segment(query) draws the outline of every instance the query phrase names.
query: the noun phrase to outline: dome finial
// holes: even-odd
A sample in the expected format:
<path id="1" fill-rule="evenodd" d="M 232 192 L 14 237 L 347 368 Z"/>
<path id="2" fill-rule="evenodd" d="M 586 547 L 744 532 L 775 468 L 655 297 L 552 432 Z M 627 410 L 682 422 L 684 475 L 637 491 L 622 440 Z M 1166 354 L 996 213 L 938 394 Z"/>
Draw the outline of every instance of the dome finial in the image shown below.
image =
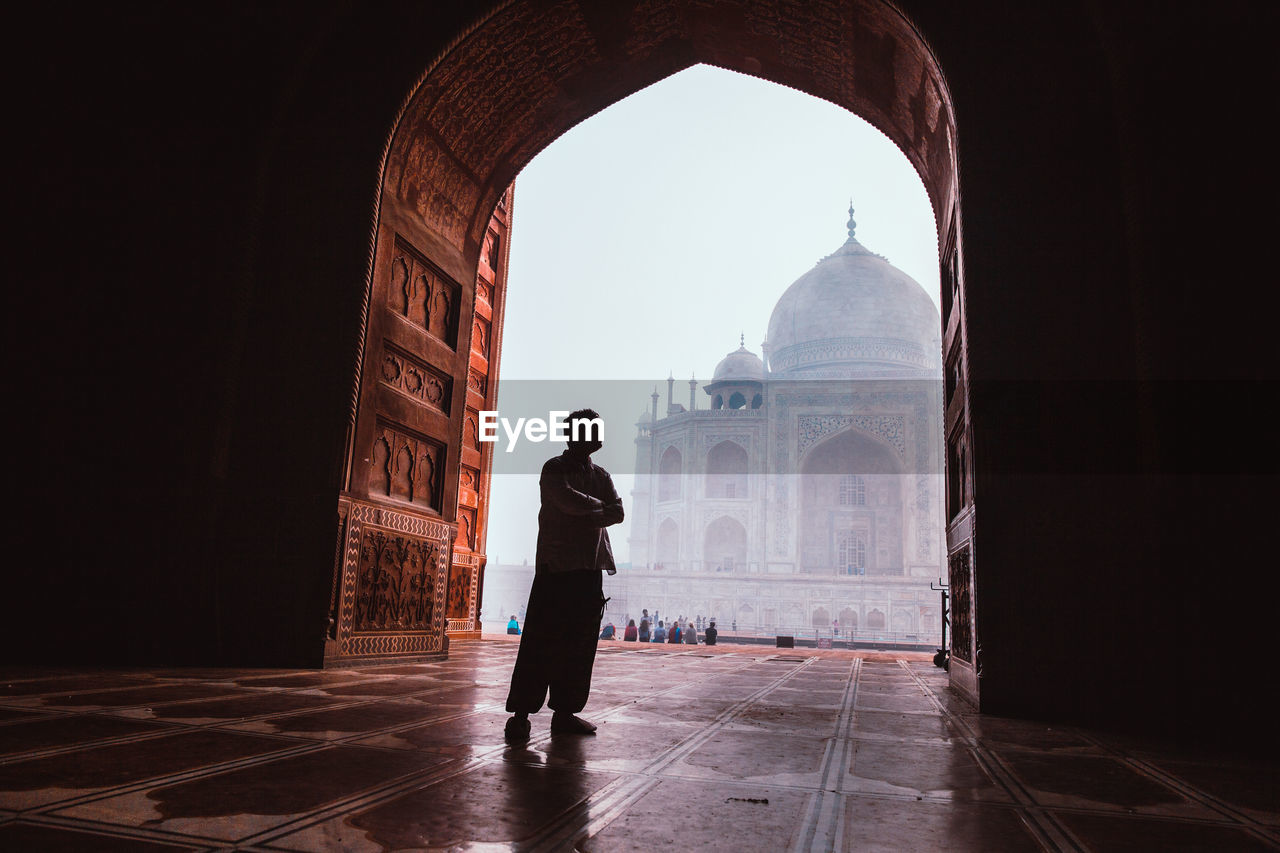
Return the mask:
<path id="1" fill-rule="evenodd" d="M 850 199 L 849 214 L 849 218 L 847 224 L 849 240 L 855 238 L 856 221 L 853 219 L 854 210 L 852 203 L 852 199 Z"/>
<path id="2" fill-rule="evenodd" d="M 740 347 L 745 347 L 745 336 L 744 332 L 740 332 Z"/>

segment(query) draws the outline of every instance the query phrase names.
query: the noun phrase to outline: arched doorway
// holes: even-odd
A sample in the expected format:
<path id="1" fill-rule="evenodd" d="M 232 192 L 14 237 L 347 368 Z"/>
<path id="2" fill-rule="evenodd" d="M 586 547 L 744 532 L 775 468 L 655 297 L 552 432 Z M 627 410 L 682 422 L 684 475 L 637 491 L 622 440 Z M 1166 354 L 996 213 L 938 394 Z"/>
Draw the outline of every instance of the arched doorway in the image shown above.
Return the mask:
<path id="1" fill-rule="evenodd" d="M 908 19 L 888 3 L 866 0 L 827 7 L 672 0 L 644 12 L 580 8 L 576 3 L 511 2 L 476 23 L 464 37 L 431 63 L 397 115 L 383 160 L 375 210 L 370 271 L 362 312 L 364 330 L 356 374 L 339 515 L 343 545 L 336 569 L 331 657 L 442 651 L 447 590 L 451 625 L 455 609 L 476 612 L 482 575 L 490 451 L 474 441 L 479 410 L 494 407 L 502 323 L 503 256 L 511 202 L 507 187 L 523 165 L 567 128 L 642 87 L 700 61 L 750 74 L 824 98 L 860 115 L 895 142 L 920 174 L 938 221 L 943 275 L 943 322 L 947 364 L 965 372 L 962 326 L 954 322 L 963 278 L 955 122 L 949 92 L 937 62 Z M 413 634 L 377 635 L 359 632 L 350 617 L 348 602 L 371 591 L 358 588 L 364 540 L 379 531 L 434 546 L 434 612 Z M 416 458 L 426 458 L 440 485 L 423 508 L 372 488 L 371 453 L 375 440 L 388 432 Z M 970 448 L 964 413 L 951 437 Z M 968 588 L 974 562 L 971 548 L 963 563 Z M 436 387 L 434 403 L 413 389 Z M 411 389 L 399 376 L 421 376 Z M 971 650 L 959 650 L 960 661 L 973 659 Z"/>

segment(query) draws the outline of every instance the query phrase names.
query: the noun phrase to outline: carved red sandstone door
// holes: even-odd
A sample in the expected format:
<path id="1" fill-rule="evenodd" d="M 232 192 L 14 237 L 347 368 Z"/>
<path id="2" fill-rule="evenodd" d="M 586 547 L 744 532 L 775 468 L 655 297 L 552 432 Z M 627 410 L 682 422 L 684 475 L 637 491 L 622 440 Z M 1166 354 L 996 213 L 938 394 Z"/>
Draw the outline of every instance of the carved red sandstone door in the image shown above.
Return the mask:
<path id="1" fill-rule="evenodd" d="M 977 705 L 980 698 L 980 667 L 976 599 L 975 512 L 973 488 L 972 430 L 969 415 L 968 357 L 964 305 L 963 265 L 958 244 L 958 215 L 954 213 L 944 238 L 941 266 L 944 380 L 947 571 L 950 586 L 949 615 L 951 624 L 949 673 L 951 684 Z"/>
<path id="2" fill-rule="evenodd" d="M 468 372 L 466 378 L 466 409 L 463 422 L 457 510 L 458 528 L 448 582 L 447 609 L 447 632 L 450 637 L 475 638 L 481 636 L 480 609 L 482 604 L 483 574 L 486 562 L 487 513 L 494 444 L 478 442 L 479 411 L 495 409 L 505 296 L 510 220 L 513 191 L 508 187 L 491 217 L 482 243 L 475 281 L 475 301 Z"/>
<path id="3" fill-rule="evenodd" d="M 477 306 L 477 270 L 396 199 L 384 196 L 375 252 L 357 394 L 356 417 L 349 441 L 345 488 L 338 500 L 338 536 L 326 661 L 444 654 L 451 605 L 470 629 L 477 627 L 488 465 L 476 439 L 475 412 L 493 398 L 497 365 L 493 337 L 501 317 L 495 310 L 495 264 L 504 267 L 509 189 L 491 226 L 496 248 L 480 268 L 486 294 Z"/>

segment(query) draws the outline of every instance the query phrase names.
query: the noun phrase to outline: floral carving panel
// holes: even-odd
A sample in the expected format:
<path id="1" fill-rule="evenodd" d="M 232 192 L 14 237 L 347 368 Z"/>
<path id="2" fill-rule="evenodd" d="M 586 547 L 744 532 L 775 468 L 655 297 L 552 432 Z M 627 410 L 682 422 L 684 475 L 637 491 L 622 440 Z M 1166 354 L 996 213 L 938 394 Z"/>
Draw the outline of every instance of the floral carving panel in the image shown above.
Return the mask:
<path id="1" fill-rule="evenodd" d="M 398 630 L 425 631 L 430 629 L 434 614 L 435 576 L 439 545 L 434 542 L 398 533 L 368 528 L 364 531 L 356 574 L 356 592 L 352 628 L 358 632 Z"/>
<path id="2" fill-rule="evenodd" d="M 455 561 L 451 567 L 447 597 L 447 616 L 451 619 L 470 619 L 473 615 L 471 611 L 474 568 L 467 563 L 460 561 Z"/>
<path id="3" fill-rule="evenodd" d="M 972 641 L 973 637 L 971 611 L 972 606 L 970 560 L 970 546 L 967 544 L 949 557 L 949 570 L 951 590 L 949 607 L 952 632 L 951 654 L 958 659 L 972 663 Z"/>
<path id="4" fill-rule="evenodd" d="M 340 512 L 345 511 L 347 519 L 338 588 L 336 645 L 325 654 L 334 659 L 441 653 L 444 649 L 445 597 L 454 530 L 444 522 L 357 501 L 340 501 Z"/>

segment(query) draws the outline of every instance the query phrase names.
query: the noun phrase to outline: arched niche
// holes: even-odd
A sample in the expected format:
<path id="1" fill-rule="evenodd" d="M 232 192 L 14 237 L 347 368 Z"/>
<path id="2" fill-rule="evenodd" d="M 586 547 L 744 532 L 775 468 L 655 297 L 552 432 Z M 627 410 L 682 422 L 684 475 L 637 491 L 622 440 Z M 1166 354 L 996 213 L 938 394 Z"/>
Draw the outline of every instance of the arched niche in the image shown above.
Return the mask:
<path id="1" fill-rule="evenodd" d="M 727 516 L 721 516 L 710 523 L 704 533 L 703 564 L 705 569 L 729 571 L 745 567 L 747 556 L 747 531 L 740 521 Z"/>
<path id="2" fill-rule="evenodd" d="M 659 464 L 658 493 L 658 501 L 677 500 L 682 495 L 682 474 L 683 464 L 682 455 L 676 447 L 670 446 L 662 454 Z"/>
<path id="3" fill-rule="evenodd" d="M 655 556 L 655 565 L 665 568 L 677 568 L 680 557 L 680 531 L 679 526 L 672 518 L 667 518 L 658 526 Z"/>
<path id="4" fill-rule="evenodd" d="M 749 459 L 747 451 L 736 442 L 726 440 L 718 443 L 708 452 L 706 462 L 706 498 L 744 498 L 748 496 L 748 487 Z"/>
<path id="5" fill-rule="evenodd" d="M 810 449 L 801 460 L 801 570 L 819 574 L 896 575 L 904 573 L 906 518 L 904 494 L 911 481 L 903 472 L 903 462 L 895 449 L 881 437 L 855 428 L 850 428 L 829 437 Z"/>

